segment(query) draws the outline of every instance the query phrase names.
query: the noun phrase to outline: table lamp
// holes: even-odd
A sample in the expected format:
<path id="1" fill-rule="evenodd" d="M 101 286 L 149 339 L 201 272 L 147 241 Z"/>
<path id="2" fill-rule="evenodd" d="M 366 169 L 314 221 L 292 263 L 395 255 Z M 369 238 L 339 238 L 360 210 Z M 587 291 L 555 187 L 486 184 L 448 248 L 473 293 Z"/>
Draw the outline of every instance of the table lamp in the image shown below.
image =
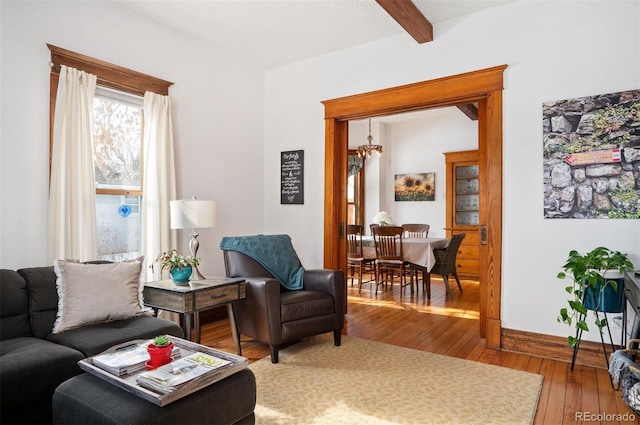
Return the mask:
<path id="1" fill-rule="evenodd" d="M 192 256 L 196 258 L 199 245 L 197 228 L 209 228 L 216 227 L 217 221 L 217 205 L 215 201 L 211 200 L 197 200 L 194 196 L 192 199 L 176 200 L 170 201 L 170 225 L 172 229 L 191 229 L 189 246 Z M 201 280 L 205 278 L 199 271 L 197 265 L 195 265 L 190 280 Z"/>

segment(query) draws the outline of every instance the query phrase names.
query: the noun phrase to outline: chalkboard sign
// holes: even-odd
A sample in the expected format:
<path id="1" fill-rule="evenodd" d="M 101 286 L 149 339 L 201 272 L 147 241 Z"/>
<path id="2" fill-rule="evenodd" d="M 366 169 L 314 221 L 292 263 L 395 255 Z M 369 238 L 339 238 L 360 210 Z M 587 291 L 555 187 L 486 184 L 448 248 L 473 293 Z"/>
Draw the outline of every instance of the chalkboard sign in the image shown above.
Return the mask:
<path id="1" fill-rule="evenodd" d="M 281 204 L 304 204 L 304 150 L 291 151 L 281 152 Z"/>

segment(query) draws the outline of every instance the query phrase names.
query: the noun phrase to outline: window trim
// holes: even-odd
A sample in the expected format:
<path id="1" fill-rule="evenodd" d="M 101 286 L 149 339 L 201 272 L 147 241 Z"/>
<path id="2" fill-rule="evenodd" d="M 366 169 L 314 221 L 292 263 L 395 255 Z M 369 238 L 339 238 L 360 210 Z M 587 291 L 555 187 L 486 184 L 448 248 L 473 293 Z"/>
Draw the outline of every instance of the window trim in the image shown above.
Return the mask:
<path id="1" fill-rule="evenodd" d="M 60 65 L 64 65 L 88 72 L 96 76 L 98 85 L 109 87 L 117 90 L 144 96 L 145 91 L 149 91 L 163 95 L 168 95 L 169 87 L 174 83 L 129 69 L 55 46 L 46 44 L 51 52 L 51 75 L 59 75 Z"/>

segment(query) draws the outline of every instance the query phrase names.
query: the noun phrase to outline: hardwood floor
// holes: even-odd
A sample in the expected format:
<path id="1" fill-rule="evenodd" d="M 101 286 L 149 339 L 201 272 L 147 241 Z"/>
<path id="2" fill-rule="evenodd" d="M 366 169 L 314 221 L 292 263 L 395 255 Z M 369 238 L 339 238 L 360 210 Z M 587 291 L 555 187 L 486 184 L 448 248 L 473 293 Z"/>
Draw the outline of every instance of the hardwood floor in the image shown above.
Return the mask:
<path id="1" fill-rule="evenodd" d="M 404 289 L 404 298 L 400 298 L 399 286 L 395 284 L 393 290 L 380 287 L 376 297 L 375 286 L 368 283 L 363 284 L 362 293 L 358 293 L 357 279 L 354 287 L 348 281 L 348 312 L 343 333 L 348 336 L 378 341 L 386 343 L 540 374 L 544 376 L 544 382 L 534 423 L 549 425 L 590 423 L 588 424 L 625 424 L 638 423 L 639 419 L 621 400 L 621 391 L 611 389 L 608 372 L 604 369 L 576 365 L 572 372 L 568 363 L 509 352 L 486 349 L 484 340 L 479 337 L 478 322 L 478 304 L 479 290 L 477 281 L 462 280 L 464 294 L 460 295 L 455 280 L 452 285 L 454 301 L 447 300 L 442 280 L 434 276 L 432 280 L 432 298 L 427 300 L 421 289 L 418 294 L 411 295 L 409 287 Z M 228 318 L 202 326 L 202 344 L 230 352 L 236 352 L 230 332 Z M 269 348 L 244 336 L 242 340 L 243 355 L 252 362 L 269 355 Z M 624 413 L 630 420 L 617 420 Z M 604 421 L 602 415 L 609 415 Z"/>

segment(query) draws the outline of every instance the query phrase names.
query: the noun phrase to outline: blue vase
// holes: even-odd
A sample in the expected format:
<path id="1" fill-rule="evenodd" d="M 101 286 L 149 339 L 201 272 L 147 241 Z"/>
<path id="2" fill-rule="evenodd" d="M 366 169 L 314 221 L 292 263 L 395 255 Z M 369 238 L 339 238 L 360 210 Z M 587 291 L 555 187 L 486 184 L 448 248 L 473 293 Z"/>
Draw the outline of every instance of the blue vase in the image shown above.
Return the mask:
<path id="1" fill-rule="evenodd" d="M 188 266 L 181 269 L 175 267 L 170 270 L 170 274 L 172 281 L 176 284 L 185 284 L 189 282 L 190 277 L 192 273 L 192 266 Z"/>

